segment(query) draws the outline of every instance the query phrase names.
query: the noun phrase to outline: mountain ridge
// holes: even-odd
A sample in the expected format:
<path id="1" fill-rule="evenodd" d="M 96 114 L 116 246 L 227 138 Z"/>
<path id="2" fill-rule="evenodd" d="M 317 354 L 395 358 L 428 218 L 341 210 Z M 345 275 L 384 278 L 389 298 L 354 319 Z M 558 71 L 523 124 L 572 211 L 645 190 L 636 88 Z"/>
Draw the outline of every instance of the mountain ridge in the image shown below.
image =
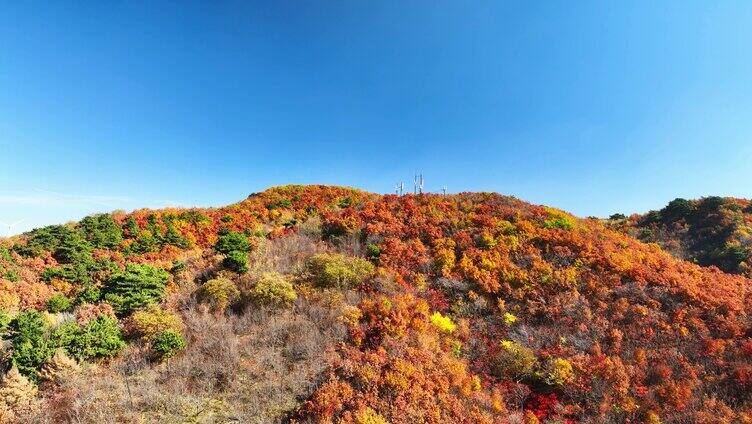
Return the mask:
<path id="1" fill-rule="evenodd" d="M 628 217 L 614 215 L 610 221 L 611 226 L 640 240 L 657 243 L 680 258 L 698 263 L 704 266 L 716 266 L 726 272 L 752 276 L 752 201 L 740 198 L 711 196 L 692 200 L 677 198 L 660 210 L 651 211 L 643 215 L 635 214 Z"/>

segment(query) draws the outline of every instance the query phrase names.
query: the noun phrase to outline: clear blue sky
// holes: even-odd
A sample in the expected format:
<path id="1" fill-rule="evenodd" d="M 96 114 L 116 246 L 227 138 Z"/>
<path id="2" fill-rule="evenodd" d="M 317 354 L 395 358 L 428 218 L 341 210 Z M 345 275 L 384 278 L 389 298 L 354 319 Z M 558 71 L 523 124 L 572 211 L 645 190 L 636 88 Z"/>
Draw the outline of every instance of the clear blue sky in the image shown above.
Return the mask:
<path id="1" fill-rule="evenodd" d="M 752 198 L 752 5 L 748 2 L 546 2 L 453 2 L 432 1 L 114 2 L 6 2 L 0 9 L 0 221 L 26 220 L 13 231 L 77 218 L 94 211 L 168 205 L 223 205 L 270 186 L 289 183 L 323 183 L 348 185 L 388 193 L 399 180 L 409 182 L 415 169 L 425 172 L 428 189 L 499 191 L 533 202 L 557 206 L 582 216 L 654 210 L 673 198 L 718 194 Z"/>

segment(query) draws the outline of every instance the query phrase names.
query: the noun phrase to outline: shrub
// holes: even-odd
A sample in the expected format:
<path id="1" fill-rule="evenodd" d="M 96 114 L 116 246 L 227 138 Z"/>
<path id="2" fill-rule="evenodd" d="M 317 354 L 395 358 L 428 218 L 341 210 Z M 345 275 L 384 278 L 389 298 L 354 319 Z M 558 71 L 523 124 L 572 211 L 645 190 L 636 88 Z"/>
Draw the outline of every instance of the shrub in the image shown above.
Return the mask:
<path id="1" fill-rule="evenodd" d="M 269 305 L 279 306 L 292 304 L 297 299 L 297 295 L 292 284 L 286 280 L 284 276 L 275 272 L 269 272 L 263 274 L 253 289 L 252 295 L 259 303 Z"/>
<path id="2" fill-rule="evenodd" d="M 561 358 L 555 358 L 547 362 L 543 377 L 546 383 L 553 386 L 558 385 L 563 385 L 574 378 L 574 374 L 572 365 L 568 360 Z"/>
<path id="3" fill-rule="evenodd" d="M 561 216 L 563 217 L 556 217 L 548 219 L 544 221 L 543 227 L 547 229 L 554 229 L 571 230 L 574 226 L 573 222 L 570 218 Z"/>
<path id="4" fill-rule="evenodd" d="M 110 214 L 98 214 L 83 218 L 77 226 L 83 233 L 86 239 L 96 248 L 116 249 L 122 241 L 123 237 L 122 229 L 117 225 Z"/>
<path id="5" fill-rule="evenodd" d="M 178 332 L 183 328 L 183 323 L 181 319 L 178 315 L 162 309 L 157 306 L 154 306 L 148 309 L 136 311 L 131 317 L 131 321 L 135 332 L 139 335 L 149 340 L 160 333 L 168 330 Z"/>
<path id="6" fill-rule="evenodd" d="M 114 274 L 107 282 L 105 289 L 105 298 L 113 307 L 118 314 L 127 314 L 136 309 L 158 302 L 162 299 L 169 276 L 166 271 L 144 264 L 128 264 L 125 270 Z"/>
<path id="7" fill-rule="evenodd" d="M 450 333 L 454 332 L 456 328 L 456 324 L 448 317 L 444 316 L 438 312 L 434 312 L 430 317 L 431 323 L 444 333 Z"/>
<path id="8" fill-rule="evenodd" d="M 385 418 L 369 407 L 365 407 L 356 413 L 354 419 L 354 424 L 387 424 L 389 423 Z"/>
<path id="9" fill-rule="evenodd" d="M 267 209 L 272 210 L 279 208 L 291 208 L 292 206 L 292 201 L 286 198 L 282 198 L 275 201 L 271 202 L 267 204 Z"/>
<path id="10" fill-rule="evenodd" d="M 353 205 L 354 201 L 353 201 L 352 197 L 348 196 L 343 198 L 342 198 L 338 201 L 337 206 L 340 208 L 347 208 Z"/>
<path id="11" fill-rule="evenodd" d="M 12 318 L 10 314 L 3 310 L 0 310 L 0 334 L 5 334 L 7 331 L 9 327 L 12 320 Z"/>
<path id="12" fill-rule="evenodd" d="M 662 422 L 659 415 L 653 411 L 648 411 L 645 418 L 645 423 L 648 424 L 662 424 Z"/>
<path id="13" fill-rule="evenodd" d="M 503 316 L 504 323 L 508 326 L 510 326 L 516 322 L 517 321 L 517 317 L 509 312 L 505 312 Z"/>
<path id="14" fill-rule="evenodd" d="M 207 281 L 201 288 L 201 296 L 214 305 L 215 310 L 222 311 L 231 303 L 239 297 L 240 292 L 234 283 L 230 280 L 226 278 L 218 278 Z"/>
<path id="15" fill-rule="evenodd" d="M 13 262 L 13 258 L 8 248 L 3 246 L 0 246 L 0 259 L 1 259 L 7 262 Z"/>
<path id="16" fill-rule="evenodd" d="M 332 239 L 356 233 L 359 224 L 356 218 L 352 216 L 343 217 L 339 217 L 328 219 L 322 223 L 322 236 L 326 239 Z"/>
<path id="17" fill-rule="evenodd" d="M 361 258 L 349 257 L 339 254 L 316 254 L 307 261 L 307 269 L 316 284 L 323 287 L 333 287 L 342 289 L 358 285 L 373 274 L 375 267 L 369 262 Z"/>
<path id="18" fill-rule="evenodd" d="M 222 254 L 229 255 L 230 253 L 238 251 L 243 252 L 248 252 L 250 249 L 250 243 L 248 239 L 244 234 L 232 231 L 224 231 L 220 234 L 219 238 L 214 246 L 215 251 Z"/>
<path id="19" fill-rule="evenodd" d="M 716 266 L 727 272 L 736 272 L 739 268 L 739 264 L 749 258 L 752 251 L 750 248 L 742 245 L 734 244 L 728 244 L 722 248 L 720 248 L 710 254 Z"/>
<path id="20" fill-rule="evenodd" d="M 489 250 L 494 248 L 498 244 L 498 240 L 491 233 L 487 232 L 483 232 L 480 236 L 478 240 L 477 245 L 480 249 Z"/>
<path id="21" fill-rule="evenodd" d="M 535 373 L 538 363 L 536 356 L 532 350 L 520 344 L 510 340 L 503 340 L 500 345 L 501 349 L 497 358 L 496 365 L 496 370 L 498 378 L 504 378 L 520 380 L 532 377 Z"/>
<path id="22" fill-rule="evenodd" d="M 376 244 L 372 243 L 368 243 L 366 247 L 366 255 L 369 260 L 375 264 L 379 264 L 379 258 L 381 254 L 381 248 Z"/>
<path id="23" fill-rule="evenodd" d="M 59 293 L 52 296 L 47 302 L 47 310 L 51 313 L 58 313 L 67 311 L 71 308 L 72 304 L 71 300 L 65 296 Z"/>
<path id="24" fill-rule="evenodd" d="M 81 305 L 81 304 L 94 303 L 100 299 L 102 295 L 100 289 L 93 284 L 89 283 L 85 283 L 80 289 L 76 295 L 75 303 Z"/>
<path id="25" fill-rule="evenodd" d="M 181 260 L 174 260 L 170 272 L 173 274 L 177 274 L 183 272 L 187 270 L 186 262 Z"/>
<path id="26" fill-rule="evenodd" d="M 11 323 L 12 350 L 11 361 L 13 365 L 17 367 L 19 372 L 33 381 L 38 381 L 38 371 L 48 360 L 54 352 L 47 337 L 47 323 L 43 314 L 36 311 L 31 310 L 19 313 Z"/>
<path id="27" fill-rule="evenodd" d="M 574 226 L 574 222 L 572 218 L 565 213 L 557 209 L 547 207 L 546 210 L 548 213 L 548 219 L 545 220 L 543 224 L 543 228 L 550 229 L 554 229 L 571 230 Z"/>
<path id="28" fill-rule="evenodd" d="M 18 271 L 14 269 L 6 271 L 4 277 L 8 280 L 12 282 L 17 282 L 19 279 Z"/>
<path id="29" fill-rule="evenodd" d="M 246 252 L 242 251 L 232 251 L 223 259 L 222 264 L 224 267 L 239 274 L 245 274 L 248 270 L 248 258 Z"/>
<path id="30" fill-rule="evenodd" d="M 4 291 L 0 291 L 0 309 L 9 313 L 12 311 L 17 311 L 20 306 L 21 300 L 18 294 L 13 291 L 2 290 Z"/>
<path id="31" fill-rule="evenodd" d="M 163 360 L 168 359 L 173 356 L 186 347 L 186 343 L 184 337 L 179 333 L 171 330 L 167 330 L 156 335 L 153 340 L 151 346 L 154 352 Z"/>

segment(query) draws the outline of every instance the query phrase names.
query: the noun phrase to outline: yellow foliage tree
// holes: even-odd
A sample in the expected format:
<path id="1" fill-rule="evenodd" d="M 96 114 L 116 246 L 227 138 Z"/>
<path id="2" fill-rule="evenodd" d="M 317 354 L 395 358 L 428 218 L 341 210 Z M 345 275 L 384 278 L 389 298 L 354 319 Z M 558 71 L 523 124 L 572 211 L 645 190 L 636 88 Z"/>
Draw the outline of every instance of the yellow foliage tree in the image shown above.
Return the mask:
<path id="1" fill-rule="evenodd" d="M 240 291 L 232 281 L 226 278 L 216 278 L 208 281 L 201 287 L 201 293 L 208 301 L 212 303 L 216 311 L 221 312 L 225 310 L 229 304 L 239 297 Z"/>
<path id="2" fill-rule="evenodd" d="M 504 323 L 508 326 L 512 325 L 513 324 L 517 321 L 517 317 L 509 312 L 505 312 L 503 316 Z"/>
<path id="3" fill-rule="evenodd" d="M 534 375 L 538 366 L 538 361 L 534 352 L 530 349 L 516 342 L 509 340 L 505 340 L 500 343 L 501 350 L 497 359 L 496 370 L 499 377 L 504 378 L 524 379 Z"/>
<path id="4" fill-rule="evenodd" d="M 544 375 L 544 379 L 547 384 L 552 385 L 563 385 L 571 381 L 574 377 L 574 373 L 572 365 L 568 360 L 561 358 L 556 358 L 548 361 Z"/>
<path id="5" fill-rule="evenodd" d="M 437 327 L 441 331 L 449 334 L 455 331 L 457 325 L 448 317 L 444 316 L 438 312 L 434 312 L 430 317 L 431 323 Z"/>
<path id="6" fill-rule="evenodd" d="M 62 349 L 58 349 L 53 356 L 42 368 L 39 373 L 40 380 L 58 384 L 60 383 L 80 370 L 80 367 L 77 362 L 66 355 Z"/>
<path id="7" fill-rule="evenodd" d="M 354 424 L 390 424 L 387 420 L 371 408 L 366 406 L 365 408 L 357 412 L 355 416 Z"/>
<path id="8" fill-rule="evenodd" d="M 18 371 L 17 367 L 13 367 L 4 377 L 0 386 L 0 421 L 5 422 L 17 422 L 17 416 L 30 413 L 38 409 L 39 403 L 36 397 L 37 393 L 37 387 Z"/>
<path id="9" fill-rule="evenodd" d="M 167 331 L 172 331 L 178 333 L 182 332 L 183 324 L 182 319 L 176 314 L 162 309 L 158 306 L 153 306 L 148 309 L 136 311 L 131 318 L 134 327 L 134 331 L 138 334 L 147 339 L 151 339 L 158 334 Z"/>
<path id="10" fill-rule="evenodd" d="M 290 305 L 297 299 L 297 295 L 293 286 L 290 282 L 286 280 L 284 276 L 275 272 L 268 272 L 263 274 L 253 289 L 252 296 L 260 303 L 269 305 L 280 306 Z"/>
<path id="11" fill-rule="evenodd" d="M 650 411 L 646 414 L 646 418 L 645 420 L 646 424 L 661 424 L 662 422 L 659 416 L 659 415 L 652 411 Z"/>
<path id="12" fill-rule="evenodd" d="M 375 269 L 373 265 L 365 259 L 337 254 L 331 254 L 325 253 L 315 255 L 310 258 L 307 263 L 307 269 L 312 278 L 314 283 L 322 287 L 326 287 L 343 289 L 356 286 L 364 281 L 374 273 Z"/>

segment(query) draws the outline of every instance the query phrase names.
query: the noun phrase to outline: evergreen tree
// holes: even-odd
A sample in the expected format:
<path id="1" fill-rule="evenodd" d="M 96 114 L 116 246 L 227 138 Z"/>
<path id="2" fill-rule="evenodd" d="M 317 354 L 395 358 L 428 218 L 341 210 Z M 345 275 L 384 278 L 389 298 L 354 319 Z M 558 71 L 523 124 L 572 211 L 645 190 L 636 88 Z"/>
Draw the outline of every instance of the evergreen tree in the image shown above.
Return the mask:
<path id="1" fill-rule="evenodd" d="M 124 270 L 113 275 L 107 282 L 105 288 L 105 298 L 113 307 L 118 314 L 127 314 L 136 309 L 159 302 L 162 298 L 169 275 L 166 271 L 144 264 L 128 264 Z"/>
<path id="2" fill-rule="evenodd" d="M 133 216 L 129 216 L 126 221 L 125 228 L 125 235 L 129 238 L 135 238 L 139 235 L 140 231 L 138 224 Z"/>
<path id="3" fill-rule="evenodd" d="M 17 367 L 19 372 L 35 382 L 38 381 L 38 371 L 48 360 L 52 356 L 53 350 L 51 345 L 47 337 L 47 325 L 44 316 L 39 312 L 32 310 L 22 312 L 11 322 L 10 327 L 11 344 L 12 348 L 11 361 L 13 365 Z"/>
<path id="4" fill-rule="evenodd" d="M 88 216 L 81 220 L 78 227 L 83 232 L 86 239 L 96 248 L 114 249 L 118 247 L 122 241 L 123 237 L 122 230 L 115 222 L 110 214 L 99 214 Z"/>
<path id="5" fill-rule="evenodd" d="M 214 247 L 215 251 L 222 254 L 228 254 L 234 251 L 246 252 L 250 250 L 250 243 L 248 239 L 244 234 L 237 232 L 225 230 L 221 232 L 217 242 Z"/>

